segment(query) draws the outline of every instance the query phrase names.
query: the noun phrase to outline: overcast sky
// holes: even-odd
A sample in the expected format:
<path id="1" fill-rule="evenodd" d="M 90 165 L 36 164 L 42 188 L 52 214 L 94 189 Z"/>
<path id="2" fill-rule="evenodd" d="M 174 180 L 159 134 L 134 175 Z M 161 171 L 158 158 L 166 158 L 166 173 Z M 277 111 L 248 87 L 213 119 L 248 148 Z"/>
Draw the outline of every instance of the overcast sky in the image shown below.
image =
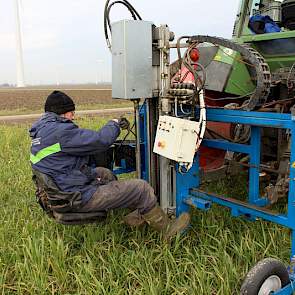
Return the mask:
<path id="1" fill-rule="evenodd" d="M 111 80 L 111 56 L 106 46 L 103 31 L 103 18 L 104 0 L 21 0 L 21 9 L 25 73 L 26 84 L 54 84 L 58 81 L 62 83 L 84 83 Z M 180 1 L 170 0 L 129 0 L 145 20 L 153 21 L 157 25 L 167 23 L 176 36 L 198 34 L 204 34 L 227 37 L 231 37 L 235 16 L 238 8 L 239 0 L 184 0 Z M 0 0 L 0 83 L 16 83 L 16 57 L 14 0 Z M 112 21 L 129 18 L 129 15 L 121 5 L 117 5 L 111 12 Z"/>

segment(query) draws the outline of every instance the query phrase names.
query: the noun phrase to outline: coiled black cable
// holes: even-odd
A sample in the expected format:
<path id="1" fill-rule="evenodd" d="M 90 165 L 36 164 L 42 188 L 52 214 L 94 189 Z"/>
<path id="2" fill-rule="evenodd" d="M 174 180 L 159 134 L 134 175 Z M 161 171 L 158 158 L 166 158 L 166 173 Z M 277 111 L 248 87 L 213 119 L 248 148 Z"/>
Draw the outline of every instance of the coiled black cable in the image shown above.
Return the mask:
<path id="1" fill-rule="evenodd" d="M 111 32 L 111 27 L 109 15 L 110 15 L 111 8 L 116 4 L 121 4 L 125 6 L 127 8 L 131 15 L 134 20 L 142 20 L 141 16 L 139 14 L 131 4 L 126 0 L 118 0 L 111 2 L 113 0 L 107 0 L 105 4 L 104 13 L 104 32 L 107 45 L 111 52 L 111 42 L 109 36 L 109 32 Z"/>

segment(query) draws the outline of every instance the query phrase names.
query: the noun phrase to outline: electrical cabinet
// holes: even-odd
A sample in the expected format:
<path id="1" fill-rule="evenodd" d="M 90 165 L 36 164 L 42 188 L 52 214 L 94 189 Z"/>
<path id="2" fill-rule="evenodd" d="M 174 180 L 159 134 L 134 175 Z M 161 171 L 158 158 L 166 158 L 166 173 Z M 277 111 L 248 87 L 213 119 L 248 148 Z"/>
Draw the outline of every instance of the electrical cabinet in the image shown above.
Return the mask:
<path id="1" fill-rule="evenodd" d="M 192 163 L 195 153 L 196 144 L 198 139 L 199 129 L 199 123 L 197 122 L 187 120 L 169 116 L 160 116 L 159 119 L 155 141 L 153 151 L 158 154 L 162 156 L 178 162 L 187 163 Z"/>
<path id="2" fill-rule="evenodd" d="M 152 98 L 152 84 L 153 79 L 152 60 L 152 23 L 147 21 L 131 20 L 122 20 L 111 25 L 112 31 L 112 98 L 127 99 Z"/>

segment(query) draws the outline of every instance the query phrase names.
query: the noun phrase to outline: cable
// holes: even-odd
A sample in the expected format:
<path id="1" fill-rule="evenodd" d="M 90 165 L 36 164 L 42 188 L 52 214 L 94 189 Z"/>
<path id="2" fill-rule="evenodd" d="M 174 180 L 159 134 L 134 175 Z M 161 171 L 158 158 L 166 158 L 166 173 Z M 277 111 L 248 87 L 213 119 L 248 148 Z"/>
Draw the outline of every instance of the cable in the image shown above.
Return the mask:
<path id="1" fill-rule="evenodd" d="M 133 129 L 135 126 L 135 122 L 133 122 L 132 126 L 128 128 L 127 133 L 122 140 L 119 147 L 120 149 L 121 147 L 126 140 L 127 138 L 130 134 L 131 133 L 133 134 L 136 139 L 136 135 L 133 130 Z M 145 105 L 147 99 L 146 99 L 142 102 L 144 103 L 140 106 L 139 113 L 140 114 L 144 105 Z"/>
<path id="2" fill-rule="evenodd" d="M 187 76 L 189 72 L 193 75 L 195 83 L 195 90 L 194 88 L 195 95 L 192 95 L 190 99 L 186 102 L 192 102 L 193 104 L 193 110 L 195 106 L 194 96 L 195 98 L 203 88 L 204 88 L 206 80 L 206 72 L 204 67 L 200 64 L 192 61 L 190 55 L 191 51 L 195 48 L 198 43 L 199 42 L 193 42 L 188 48 L 184 55 L 184 57 L 182 60 L 181 56 L 180 45 L 180 41 L 183 39 L 188 39 L 191 37 L 187 36 L 183 36 L 177 39 L 177 50 L 179 66 L 179 83 L 183 82 Z M 181 71 L 182 63 L 188 70 L 181 78 Z M 202 79 L 196 70 L 198 68 L 200 68 L 202 72 Z"/>
<path id="3" fill-rule="evenodd" d="M 203 65 L 199 63 L 192 61 L 190 55 L 191 51 L 196 47 L 199 42 L 192 42 L 186 51 L 183 60 L 181 56 L 180 45 L 180 41 L 183 39 L 190 39 L 190 36 L 183 36 L 178 39 L 176 45 L 178 57 L 179 69 L 178 74 L 179 72 L 179 83 L 183 82 L 187 76 L 190 71 L 194 78 L 194 93 L 191 97 L 186 103 L 192 103 L 192 110 L 195 111 L 196 101 L 194 98 L 198 98 L 199 104 L 200 113 L 199 120 L 199 132 L 197 135 L 197 140 L 195 150 L 197 151 L 200 146 L 206 130 L 206 108 L 205 103 L 204 88 L 206 81 L 206 71 Z M 181 77 L 181 71 L 182 63 L 188 70 L 184 75 L 184 77 Z M 200 68 L 202 72 L 202 79 L 198 73 L 197 74 L 196 68 Z M 181 104 L 181 110 L 183 114 L 188 115 L 183 109 Z"/>
<path id="4" fill-rule="evenodd" d="M 110 11 L 113 5 L 114 6 L 116 4 L 121 4 L 125 6 L 126 8 L 127 6 L 127 8 L 131 14 L 134 20 L 135 18 L 136 20 L 136 17 L 133 11 L 131 10 L 130 9 L 128 5 L 126 5 L 126 3 L 122 1 L 116 1 L 112 3 L 108 6 L 107 13 L 107 18 L 106 16 L 107 21 L 107 24 L 111 32 L 111 25 L 109 17 Z"/>
<path id="5" fill-rule="evenodd" d="M 247 97 L 253 94 L 255 92 L 252 92 L 244 95 L 232 97 L 216 98 L 207 97 L 205 98 L 212 101 L 216 101 L 231 100 L 236 100 Z"/>
<path id="6" fill-rule="evenodd" d="M 294 62 L 290 69 L 287 79 L 287 87 L 290 88 L 291 88 L 290 84 L 290 80 L 292 72 L 295 66 L 295 64 Z"/>
<path id="7" fill-rule="evenodd" d="M 196 94 L 198 93 L 204 88 L 206 80 L 206 72 L 204 67 L 202 64 L 195 62 L 192 61 L 190 55 L 191 51 L 200 43 L 198 42 L 192 42 L 189 46 L 184 55 L 184 58 L 181 57 L 180 42 L 182 39 L 186 39 L 190 40 L 191 36 L 182 36 L 177 39 L 176 46 L 178 58 L 179 68 L 178 74 L 179 76 L 179 83 L 182 83 L 190 72 L 191 72 L 194 77 L 195 83 L 195 90 Z M 188 70 L 181 78 L 181 71 L 182 63 Z M 202 72 L 202 80 L 201 78 L 197 72 L 195 66 L 200 68 Z M 198 88 L 198 82 L 201 82 L 201 84 Z"/>
<path id="8" fill-rule="evenodd" d="M 211 130 L 208 126 L 206 130 L 210 135 L 210 137 L 211 135 L 213 139 L 223 139 L 228 141 L 232 141 L 233 139 L 229 137 L 223 135 L 217 132 L 212 129 Z"/>
<path id="9" fill-rule="evenodd" d="M 200 114 L 199 122 L 200 126 L 200 130 L 199 132 L 197 141 L 195 151 L 199 151 L 198 150 L 205 134 L 206 128 L 206 109 L 204 97 L 204 89 L 203 89 L 199 92 L 199 96 Z"/>
<path id="10" fill-rule="evenodd" d="M 282 105 L 281 104 L 291 103 L 290 102 L 294 101 L 295 98 L 289 98 L 291 99 L 280 100 L 274 101 L 267 103 L 262 106 L 264 109 L 264 107 L 268 107 L 278 104 Z"/>
<path id="11" fill-rule="evenodd" d="M 131 15 L 134 20 L 142 20 L 141 16 L 139 14 L 131 4 L 126 0 L 119 0 L 111 2 L 113 0 L 107 0 L 105 4 L 104 13 L 104 32 L 107 45 L 111 52 L 111 42 L 109 36 L 109 30 L 111 33 L 111 27 L 109 15 L 110 15 L 111 8 L 116 4 L 121 4 L 125 6 L 127 8 Z"/>
<path id="12" fill-rule="evenodd" d="M 180 48 L 180 41 L 183 39 L 188 39 L 191 37 L 189 36 L 182 36 L 178 38 L 177 41 L 176 45 L 178 58 L 179 68 L 179 70 L 181 70 L 182 62 L 182 60 Z"/>
<path id="13" fill-rule="evenodd" d="M 247 62 L 239 58 L 235 57 L 234 57 L 226 52 L 225 50 L 220 47 L 219 48 L 222 52 L 233 60 L 238 62 L 252 67 L 255 68 L 255 66 L 254 65 Z M 217 44 L 212 44 L 215 45 Z"/>
<path id="14" fill-rule="evenodd" d="M 180 108 L 181 112 L 185 115 L 189 115 L 193 112 L 186 112 L 183 108 L 183 104 L 180 104 Z"/>

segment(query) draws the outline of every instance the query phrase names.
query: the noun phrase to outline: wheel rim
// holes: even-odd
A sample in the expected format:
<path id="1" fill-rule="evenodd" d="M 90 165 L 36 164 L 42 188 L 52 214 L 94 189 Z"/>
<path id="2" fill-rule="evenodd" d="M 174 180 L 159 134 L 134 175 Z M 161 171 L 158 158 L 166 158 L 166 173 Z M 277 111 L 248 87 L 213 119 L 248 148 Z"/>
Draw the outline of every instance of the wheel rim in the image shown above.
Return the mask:
<path id="1" fill-rule="evenodd" d="M 281 281 L 281 280 L 278 276 L 274 275 L 268 277 L 264 282 L 261 287 L 258 293 L 258 295 L 268 295 L 272 292 L 280 290 L 282 286 Z"/>

